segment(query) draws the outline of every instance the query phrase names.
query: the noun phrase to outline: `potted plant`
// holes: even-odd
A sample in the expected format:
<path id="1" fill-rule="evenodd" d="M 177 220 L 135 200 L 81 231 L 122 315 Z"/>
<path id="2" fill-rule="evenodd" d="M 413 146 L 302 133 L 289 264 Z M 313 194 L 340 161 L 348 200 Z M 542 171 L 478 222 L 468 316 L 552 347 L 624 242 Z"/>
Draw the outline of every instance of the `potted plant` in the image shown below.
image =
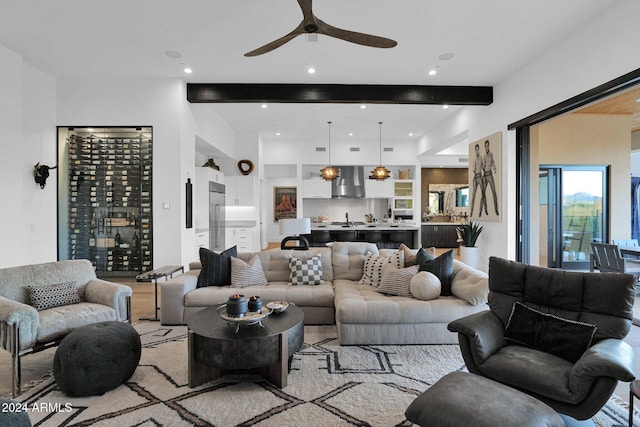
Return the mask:
<path id="1" fill-rule="evenodd" d="M 476 245 L 477 240 L 483 230 L 483 226 L 476 222 L 470 221 L 455 228 L 459 238 L 459 242 L 463 245 L 460 248 L 460 260 L 471 267 L 478 268 L 479 249 Z"/>

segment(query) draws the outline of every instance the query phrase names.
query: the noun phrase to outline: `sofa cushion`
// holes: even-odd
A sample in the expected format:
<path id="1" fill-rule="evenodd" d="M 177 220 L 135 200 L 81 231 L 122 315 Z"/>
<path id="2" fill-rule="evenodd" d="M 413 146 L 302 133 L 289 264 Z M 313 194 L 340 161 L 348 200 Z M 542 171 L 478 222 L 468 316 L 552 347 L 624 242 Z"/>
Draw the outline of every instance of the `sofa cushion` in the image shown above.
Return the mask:
<path id="1" fill-rule="evenodd" d="M 205 248 L 199 248 L 199 254 L 202 268 L 198 277 L 197 287 L 214 286 L 227 286 L 231 284 L 231 257 L 237 256 L 237 247 L 234 246 L 218 253 Z"/>
<path id="2" fill-rule="evenodd" d="M 251 285 L 267 285 L 267 279 L 266 279 L 260 258 L 255 254 L 249 261 L 248 263 L 243 260 L 236 257 L 231 257 L 231 286 L 236 288 L 245 287 Z"/>
<path id="3" fill-rule="evenodd" d="M 394 264 L 390 264 L 384 271 L 382 279 L 377 289 L 378 292 L 389 295 L 394 295 L 407 297 L 411 297 L 410 286 L 412 280 L 418 272 L 418 267 L 416 265 L 404 268 L 397 268 Z"/>
<path id="4" fill-rule="evenodd" d="M 332 247 L 332 259 L 334 279 L 360 280 L 363 274 L 363 267 L 366 253 L 369 252 L 376 254 L 380 253 L 375 243 L 357 242 L 335 242 Z"/>
<path id="5" fill-rule="evenodd" d="M 39 311 L 50 308 L 66 305 L 76 304 L 80 302 L 79 294 L 78 294 L 75 281 L 68 282 L 49 285 L 35 286 L 28 286 L 31 304 L 35 309 Z"/>
<path id="6" fill-rule="evenodd" d="M 257 252 L 242 252 L 238 254 L 238 258 L 248 262 L 255 254 L 259 257 L 268 282 L 288 282 L 290 278 L 289 259 L 293 256 L 302 259 L 309 259 L 320 254 L 322 269 L 323 281 L 333 281 L 333 276 L 332 257 L 331 248 L 325 247 L 319 247 L 306 250 L 288 250 L 274 249 Z"/>
<path id="7" fill-rule="evenodd" d="M 289 265 L 290 275 L 289 282 L 293 285 L 320 285 L 323 280 L 321 258 L 319 254 L 308 259 L 304 259 L 296 257 L 291 257 L 289 260 Z"/>
<path id="8" fill-rule="evenodd" d="M 590 346 L 597 328 L 595 325 L 569 320 L 533 309 L 519 302 L 515 302 L 504 333 L 505 339 L 509 343 L 529 346 L 561 357 L 571 362 L 576 362 Z"/>
<path id="9" fill-rule="evenodd" d="M 446 296 L 452 295 L 451 286 L 453 275 L 454 255 L 452 249 L 433 259 L 428 259 L 426 250 L 423 255 L 419 250 L 416 259 L 421 271 L 427 271 L 433 273 L 440 279 L 441 285 L 441 295 Z"/>
<path id="10" fill-rule="evenodd" d="M 424 271 L 420 271 L 411 279 L 410 286 L 410 292 L 412 296 L 418 299 L 427 301 L 438 298 L 440 296 L 441 288 L 441 283 L 437 276 L 432 273 Z"/>
<path id="11" fill-rule="evenodd" d="M 105 305 L 85 302 L 82 302 L 77 304 L 61 306 L 43 310 L 39 312 L 39 322 L 36 338 L 38 342 L 48 341 L 66 334 L 78 328 L 91 323 L 117 320 L 115 310 L 111 307 Z"/>
<path id="12" fill-rule="evenodd" d="M 271 282 L 266 286 L 261 286 L 250 285 L 242 288 L 242 293 L 246 295 L 259 295 L 265 304 L 270 301 L 280 300 L 289 302 L 303 307 L 307 306 L 320 307 L 334 307 L 334 292 L 332 283 L 326 281 L 323 284 L 314 286 L 291 286 L 285 281 L 281 282 Z M 207 287 L 192 290 L 184 296 L 184 303 L 186 307 L 197 307 L 218 306 L 227 302 L 228 297 L 234 293 L 234 289 L 229 287 Z"/>
<path id="13" fill-rule="evenodd" d="M 451 286 L 452 294 L 466 301 L 472 305 L 486 304 L 488 300 L 489 291 L 487 274 L 478 270 L 474 269 L 459 261 L 454 260 L 454 278 Z"/>
<path id="14" fill-rule="evenodd" d="M 399 269 L 404 267 L 404 253 L 400 251 L 396 251 L 394 254 L 387 258 L 387 257 L 369 252 L 365 257 L 365 261 L 363 267 L 363 274 L 359 281 L 359 284 L 378 287 L 381 282 L 385 270 L 388 266 L 392 265 Z"/>

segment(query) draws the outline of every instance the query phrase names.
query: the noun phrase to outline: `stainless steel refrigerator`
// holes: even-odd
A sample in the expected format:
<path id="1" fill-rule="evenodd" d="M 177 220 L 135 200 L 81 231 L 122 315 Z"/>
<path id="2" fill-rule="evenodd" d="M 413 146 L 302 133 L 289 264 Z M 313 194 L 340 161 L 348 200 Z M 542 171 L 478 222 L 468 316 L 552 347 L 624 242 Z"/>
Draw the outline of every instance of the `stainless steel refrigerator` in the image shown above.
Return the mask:
<path id="1" fill-rule="evenodd" d="M 210 242 L 210 249 L 214 251 L 223 251 L 225 248 L 225 186 L 215 182 L 209 182 L 209 220 Z"/>

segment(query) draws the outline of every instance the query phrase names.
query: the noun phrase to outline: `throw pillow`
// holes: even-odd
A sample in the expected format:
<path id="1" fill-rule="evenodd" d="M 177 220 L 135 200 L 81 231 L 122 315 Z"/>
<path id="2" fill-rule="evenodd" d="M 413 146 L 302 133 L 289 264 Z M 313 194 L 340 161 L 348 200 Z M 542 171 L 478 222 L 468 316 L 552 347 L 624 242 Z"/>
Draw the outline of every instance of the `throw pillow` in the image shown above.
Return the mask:
<path id="1" fill-rule="evenodd" d="M 254 285 L 267 285 L 267 281 L 260 259 L 257 255 L 253 255 L 248 263 L 238 258 L 234 257 L 231 258 L 231 286 L 237 288 Z"/>
<path id="2" fill-rule="evenodd" d="M 416 250 L 411 249 L 403 243 L 401 243 L 398 250 L 404 252 L 405 267 L 406 267 L 418 264 L 417 259 L 417 252 L 423 252 L 422 256 L 428 257 L 431 259 L 435 258 L 436 248 L 432 247 L 426 249 L 424 248 L 420 248 Z"/>
<path id="3" fill-rule="evenodd" d="M 206 248 L 200 248 L 199 253 L 201 264 L 201 270 L 198 277 L 196 288 L 211 286 L 226 286 L 230 285 L 231 267 L 231 263 L 230 259 L 237 256 L 237 247 L 234 246 L 225 250 L 219 254 Z"/>
<path id="4" fill-rule="evenodd" d="M 381 255 L 367 252 L 365 259 L 363 270 L 363 275 L 358 283 L 362 285 L 368 285 L 378 287 L 385 269 L 389 264 L 396 266 L 396 268 L 404 268 L 404 252 L 398 251 L 388 258 Z"/>
<path id="5" fill-rule="evenodd" d="M 412 280 L 418 272 L 418 265 L 399 269 L 394 265 L 389 265 L 385 270 L 380 284 L 377 289 L 378 292 L 391 295 L 407 297 L 411 297 L 410 286 Z"/>
<path id="6" fill-rule="evenodd" d="M 56 284 L 39 286 L 28 286 L 28 288 L 32 306 L 39 311 L 55 307 L 80 303 L 80 300 L 78 292 L 75 286 L 76 282 L 74 281 Z"/>
<path id="7" fill-rule="evenodd" d="M 452 249 L 434 259 L 429 260 L 426 255 L 430 255 L 425 251 L 422 255 L 419 251 L 417 255 L 417 261 L 419 261 L 420 270 L 430 272 L 436 275 L 439 279 L 441 283 L 441 296 L 448 296 L 452 295 L 451 286 L 453 275 L 454 254 Z"/>
<path id="8" fill-rule="evenodd" d="M 294 257 L 289 258 L 290 283 L 293 285 L 319 285 L 323 283 L 321 255 L 316 255 L 308 259 L 305 259 Z"/>
<path id="9" fill-rule="evenodd" d="M 441 283 L 437 276 L 427 271 L 420 271 L 411 279 L 410 286 L 410 292 L 413 297 L 422 300 L 430 300 L 438 298 L 441 292 Z"/>
<path id="10" fill-rule="evenodd" d="M 567 319 L 551 314 L 538 311 L 519 302 L 515 302 L 504 333 L 505 338 L 507 342 L 528 346 L 560 357 L 575 363 L 590 346 L 597 329 L 596 325 L 581 322 Z"/>

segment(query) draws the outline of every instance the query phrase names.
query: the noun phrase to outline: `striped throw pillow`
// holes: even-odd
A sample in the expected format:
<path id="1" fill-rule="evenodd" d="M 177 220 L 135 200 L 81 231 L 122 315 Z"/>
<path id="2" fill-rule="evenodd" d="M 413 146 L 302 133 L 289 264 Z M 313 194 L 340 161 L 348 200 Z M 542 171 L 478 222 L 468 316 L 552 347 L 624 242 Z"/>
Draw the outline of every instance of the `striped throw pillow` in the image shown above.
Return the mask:
<path id="1" fill-rule="evenodd" d="M 257 255 L 254 255 L 248 263 L 238 258 L 234 257 L 231 258 L 231 287 L 235 287 L 237 288 L 254 285 L 267 285 L 267 281 L 260 259 Z"/>
<path id="2" fill-rule="evenodd" d="M 419 266 L 416 265 L 399 269 L 392 265 L 386 268 L 377 291 L 383 294 L 407 297 L 412 297 L 410 287 L 412 278 L 419 272 Z"/>
<path id="3" fill-rule="evenodd" d="M 398 251 L 388 258 L 380 255 L 367 252 L 365 259 L 362 278 L 357 282 L 362 285 L 368 285 L 378 287 L 379 285 L 386 267 L 392 265 L 399 269 L 404 267 L 404 252 Z"/>

